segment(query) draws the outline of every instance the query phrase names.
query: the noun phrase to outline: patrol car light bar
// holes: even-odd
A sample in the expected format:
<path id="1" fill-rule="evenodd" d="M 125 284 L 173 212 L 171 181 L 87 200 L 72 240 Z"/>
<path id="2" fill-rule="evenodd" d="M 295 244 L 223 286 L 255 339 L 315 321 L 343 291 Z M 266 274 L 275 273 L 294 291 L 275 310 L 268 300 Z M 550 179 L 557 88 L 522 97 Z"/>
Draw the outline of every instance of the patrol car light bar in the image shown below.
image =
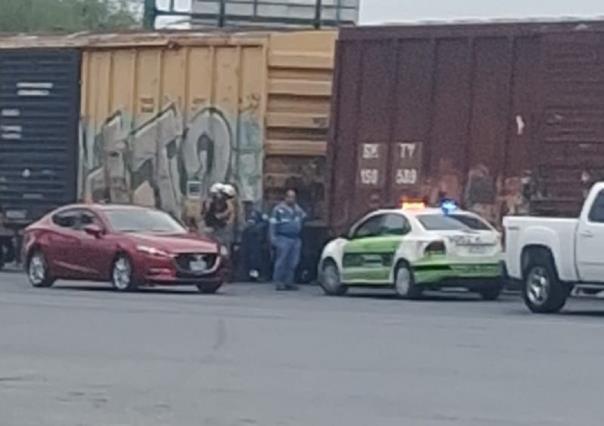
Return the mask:
<path id="1" fill-rule="evenodd" d="M 421 210 L 426 208 L 426 204 L 422 201 L 416 201 L 404 200 L 403 199 L 401 208 L 405 210 Z"/>
<path id="2" fill-rule="evenodd" d="M 440 207 L 445 215 L 449 215 L 459 209 L 455 201 L 451 200 L 443 200 Z"/>

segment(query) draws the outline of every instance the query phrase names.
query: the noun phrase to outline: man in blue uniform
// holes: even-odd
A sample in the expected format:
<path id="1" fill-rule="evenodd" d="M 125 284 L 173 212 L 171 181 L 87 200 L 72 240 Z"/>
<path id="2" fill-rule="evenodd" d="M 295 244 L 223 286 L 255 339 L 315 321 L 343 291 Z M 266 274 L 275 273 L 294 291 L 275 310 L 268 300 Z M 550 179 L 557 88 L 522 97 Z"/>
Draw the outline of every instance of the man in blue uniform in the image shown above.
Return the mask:
<path id="1" fill-rule="evenodd" d="M 306 214 L 296 202 L 296 190 L 290 189 L 287 190 L 285 200 L 277 205 L 273 210 L 270 220 L 269 231 L 270 240 L 275 252 L 275 261 L 273 279 L 275 282 L 278 290 L 296 290 L 297 286 L 294 283 L 295 272 L 300 260 L 301 250 L 301 240 L 300 236 Z"/>

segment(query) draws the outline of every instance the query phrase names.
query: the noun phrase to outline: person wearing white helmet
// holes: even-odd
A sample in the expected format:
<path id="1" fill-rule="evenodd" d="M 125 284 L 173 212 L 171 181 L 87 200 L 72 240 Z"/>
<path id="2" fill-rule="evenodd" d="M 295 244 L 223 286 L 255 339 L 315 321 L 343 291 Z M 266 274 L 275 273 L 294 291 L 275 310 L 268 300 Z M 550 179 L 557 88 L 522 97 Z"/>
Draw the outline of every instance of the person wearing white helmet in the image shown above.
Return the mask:
<path id="1" fill-rule="evenodd" d="M 215 183 L 210 187 L 209 191 L 210 195 L 215 195 L 221 193 L 223 189 L 224 185 L 220 183 Z"/>
<path id="2" fill-rule="evenodd" d="M 220 189 L 221 191 L 226 197 L 230 199 L 234 199 L 235 198 L 237 193 L 235 188 L 233 185 L 229 184 L 224 184 L 226 185 L 222 185 Z"/>
<path id="3" fill-rule="evenodd" d="M 237 199 L 236 201 L 237 192 L 234 186 L 230 184 L 223 184 L 221 188 L 221 192 L 226 200 L 227 205 L 227 209 L 224 216 L 226 225 L 217 236 L 224 246 L 230 251 L 235 235 L 235 227 L 237 207 Z"/>
<path id="4" fill-rule="evenodd" d="M 206 232 L 214 237 L 224 246 L 230 251 L 233 238 L 234 206 L 232 199 L 236 194 L 234 187 L 220 183 L 215 183 L 210 188 L 209 192 L 210 197 L 204 204 L 202 213 Z"/>

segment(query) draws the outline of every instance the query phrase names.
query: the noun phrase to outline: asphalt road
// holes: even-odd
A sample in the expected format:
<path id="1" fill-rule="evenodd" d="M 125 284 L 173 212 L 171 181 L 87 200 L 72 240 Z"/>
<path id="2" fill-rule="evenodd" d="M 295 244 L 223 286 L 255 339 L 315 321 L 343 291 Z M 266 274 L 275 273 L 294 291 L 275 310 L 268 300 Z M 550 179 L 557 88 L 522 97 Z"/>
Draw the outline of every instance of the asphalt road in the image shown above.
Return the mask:
<path id="1" fill-rule="evenodd" d="M 433 297 L 417 303 L 397 300 L 385 293 L 338 298 L 323 297 L 318 289 L 309 287 L 298 293 L 277 294 L 265 285 L 230 285 L 217 296 L 204 296 L 192 291 L 151 291 L 122 295 L 97 286 L 75 285 L 38 290 L 29 287 L 21 273 L 0 273 L 0 426 L 54 425 L 59 426 L 91 425 L 326 426 L 402 426 L 601 425 L 604 414 L 602 395 L 604 388 L 604 300 L 573 300 L 563 315 L 548 317 L 529 315 L 517 297 L 507 296 L 494 304 L 463 295 Z"/>

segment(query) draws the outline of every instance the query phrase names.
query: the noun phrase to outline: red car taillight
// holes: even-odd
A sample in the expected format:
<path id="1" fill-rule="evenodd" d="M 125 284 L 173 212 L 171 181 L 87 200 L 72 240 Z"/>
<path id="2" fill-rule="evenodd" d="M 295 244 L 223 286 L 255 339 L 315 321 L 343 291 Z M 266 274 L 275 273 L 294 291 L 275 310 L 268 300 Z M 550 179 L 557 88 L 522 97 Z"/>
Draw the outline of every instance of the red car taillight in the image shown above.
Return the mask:
<path id="1" fill-rule="evenodd" d="M 428 256 L 439 256 L 446 255 L 446 247 L 444 242 L 442 241 L 436 241 L 431 243 L 426 247 L 425 251 L 425 255 Z"/>

